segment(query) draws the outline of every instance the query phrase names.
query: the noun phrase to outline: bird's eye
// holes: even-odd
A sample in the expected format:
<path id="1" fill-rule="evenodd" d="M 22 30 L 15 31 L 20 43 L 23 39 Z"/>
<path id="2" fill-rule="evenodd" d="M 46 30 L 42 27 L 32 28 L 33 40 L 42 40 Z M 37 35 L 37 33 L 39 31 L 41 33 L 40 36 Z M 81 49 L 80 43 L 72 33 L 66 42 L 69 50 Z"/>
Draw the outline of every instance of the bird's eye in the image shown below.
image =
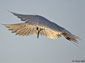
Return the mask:
<path id="1" fill-rule="evenodd" d="M 70 40 L 69 36 L 68 38 L 67 36 L 66 39 Z"/>
<path id="2" fill-rule="evenodd" d="M 38 26 L 36 29 L 38 30 Z"/>

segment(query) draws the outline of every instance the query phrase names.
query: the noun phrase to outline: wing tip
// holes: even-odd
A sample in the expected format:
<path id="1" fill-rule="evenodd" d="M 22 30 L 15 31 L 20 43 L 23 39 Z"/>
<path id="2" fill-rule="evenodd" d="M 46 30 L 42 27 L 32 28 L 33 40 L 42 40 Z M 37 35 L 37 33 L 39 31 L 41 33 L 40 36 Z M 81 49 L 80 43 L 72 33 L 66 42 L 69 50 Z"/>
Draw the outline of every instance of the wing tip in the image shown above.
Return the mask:
<path id="1" fill-rule="evenodd" d="M 17 16 L 17 13 L 13 12 L 9 10 L 7 11 L 16 16 Z"/>
<path id="2" fill-rule="evenodd" d="M 16 16 L 17 16 L 17 13 L 10 11 L 10 13 L 11 13 Z"/>
<path id="3" fill-rule="evenodd" d="M 12 24 L 1 24 L 7 27 Z"/>

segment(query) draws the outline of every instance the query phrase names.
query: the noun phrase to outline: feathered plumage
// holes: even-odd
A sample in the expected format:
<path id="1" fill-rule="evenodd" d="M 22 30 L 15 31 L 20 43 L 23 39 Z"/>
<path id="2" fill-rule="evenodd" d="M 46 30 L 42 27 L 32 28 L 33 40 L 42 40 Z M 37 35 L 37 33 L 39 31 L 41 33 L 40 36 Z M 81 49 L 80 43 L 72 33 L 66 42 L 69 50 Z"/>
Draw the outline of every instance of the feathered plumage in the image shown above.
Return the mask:
<path id="1" fill-rule="evenodd" d="M 42 35 L 52 39 L 56 39 L 60 37 L 62 34 L 67 40 L 71 41 L 75 41 L 73 42 L 77 41 L 78 37 L 79 36 L 76 36 L 71 33 L 64 28 L 58 25 L 53 22 L 52 22 L 44 17 L 43 17 L 39 15 L 25 15 L 19 14 L 12 12 L 11 13 L 21 19 L 21 21 L 24 21 L 24 23 L 14 24 L 4 24 L 9 30 L 13 30 L 11 31 L 17 34 L 15 35 L 18 35 L 27 36 L 36 34 L 38 39 L 39 35 Z"/>

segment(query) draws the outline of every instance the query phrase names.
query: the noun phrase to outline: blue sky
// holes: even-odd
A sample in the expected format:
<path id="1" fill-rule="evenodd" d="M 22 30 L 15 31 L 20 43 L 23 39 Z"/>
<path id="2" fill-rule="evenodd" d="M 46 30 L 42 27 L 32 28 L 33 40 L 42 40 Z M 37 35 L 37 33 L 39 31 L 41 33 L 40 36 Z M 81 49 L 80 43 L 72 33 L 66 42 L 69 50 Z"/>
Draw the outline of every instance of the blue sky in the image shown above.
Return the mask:
<path id="1" fill-rule="evenodd" d="M 85 34 L 85 28 L 84 30 L 85 24 L 85 0 L 0 0 L 0 59 L 0 63 L 73 63 L 72 60 L 85 60 L 85 38 L 84 40 Z M 65 28 L 71 32 L 72 33 L 80 37 L 82 39 L 80 40 L 79 41 L 79 47 L 77 47 L 73 44 L 68 41 L 63 37 L 58 38 L 60 39 L 54 39 L 56 40 L 49 39 L 45 37 L 41 36 L 40 37 L 38 40 L 36 36 L 37 35 L 24 37 L 22 36 L 17 36 L 9 31 L 2 25 L 1 24 L 14 24 L 23 22 L 21 21 L 16 17 L 14 16 L 10 13 L 7 11 L 12 11 L 17 13 L 26 14 L 35 14 L 43 16 L 59 25 Z"/>

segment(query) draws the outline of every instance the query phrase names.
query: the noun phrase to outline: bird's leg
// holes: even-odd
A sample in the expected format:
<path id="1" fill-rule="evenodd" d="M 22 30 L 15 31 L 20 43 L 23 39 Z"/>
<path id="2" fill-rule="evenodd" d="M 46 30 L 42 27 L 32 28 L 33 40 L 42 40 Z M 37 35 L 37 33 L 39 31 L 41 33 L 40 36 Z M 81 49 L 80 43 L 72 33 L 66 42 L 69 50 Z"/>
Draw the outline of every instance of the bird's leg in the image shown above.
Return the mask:
<path id="1" fill-rule="evenodd" d="M 38 32 L 37 34 L 37 38 L 39 38 L 39 32 L 40 32 L 38 27 L 36 28 Z"/>
<path id="2" fill-rule="evenodd" d="M 37 38 L 39 38 L 39 36 L 40 30 L 38 30 Z"/>
<path id="3" fill-rule="evenodd" d="M 39 38 L 39 34 L 41 30 L 44 30 L 40 28 L 39 30 L 38 26 L 36 29 L 38 30 L 37 37 L 38 38 Z"/>

